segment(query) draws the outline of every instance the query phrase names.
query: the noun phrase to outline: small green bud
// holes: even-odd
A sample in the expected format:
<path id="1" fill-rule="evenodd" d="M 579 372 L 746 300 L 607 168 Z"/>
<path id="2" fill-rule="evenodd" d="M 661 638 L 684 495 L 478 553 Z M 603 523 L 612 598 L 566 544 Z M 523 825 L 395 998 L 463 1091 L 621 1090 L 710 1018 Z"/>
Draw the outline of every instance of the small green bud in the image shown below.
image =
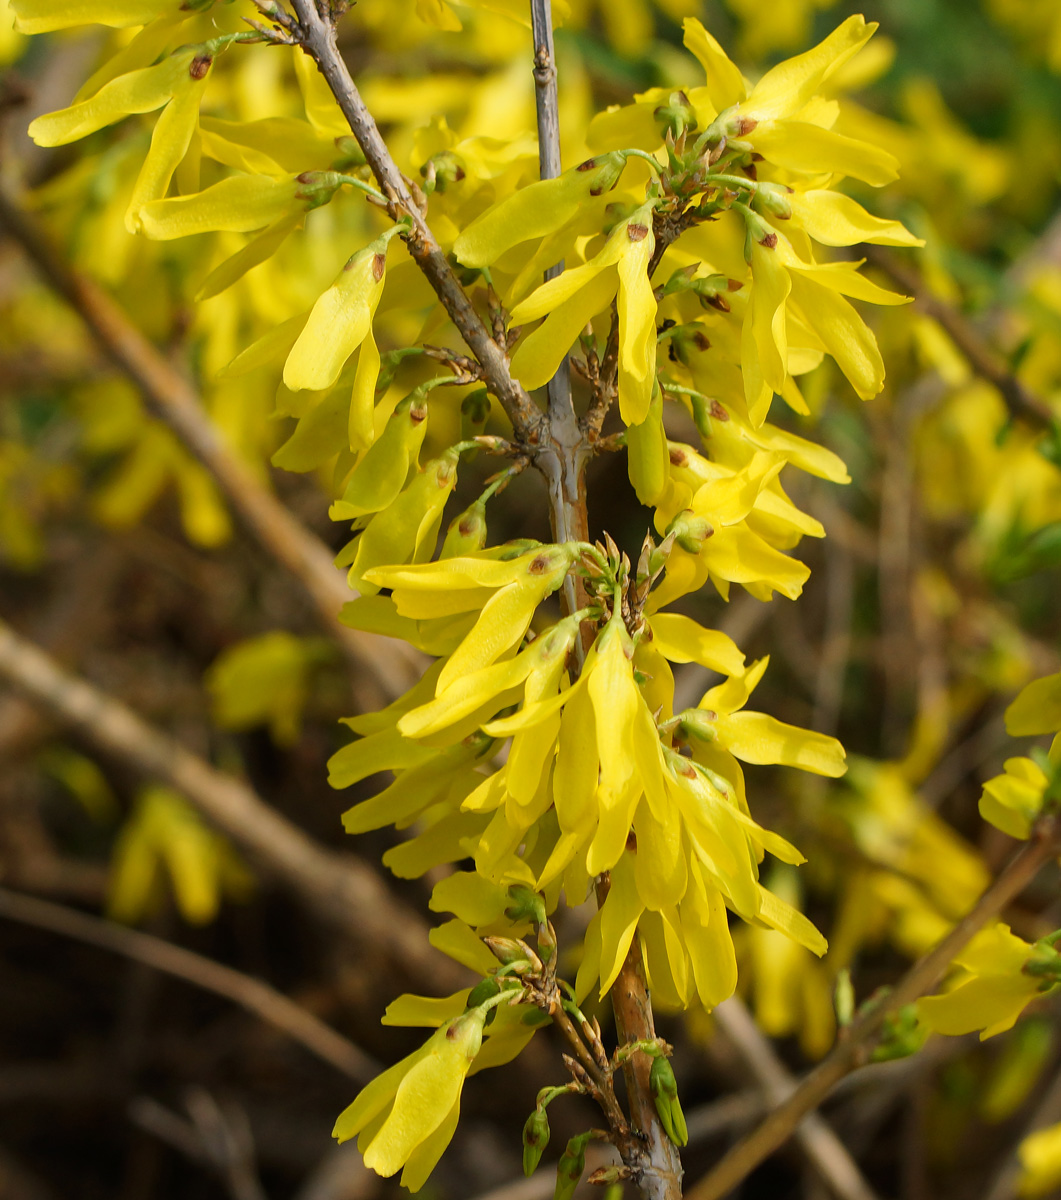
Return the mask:
<path id="1" fill-rule="evenodd" d="M 546 921 L 546 911 L 544 901 L 541 896 L 529 888 L 519 885 L 513 885 L 508 890 L 510 903 L 505 912 L 506 917 L 513 922 L 524 920 L 530 920 L 536 925 L 543 925 Z"/>
<path id="2" fill-rule="evenodd" d="M 1041 979 L 1045 989 L 1061 981 L 1061 955 L 1053 944 L 1056 933 L 1034 943 L 1032 953 L 1022 968 L 1024 974 Z"/>
<path id="3" fill-rule="evenodd" d="M 587 1132 L 571 1138 L 560 1158 L 557 1169 L 557 1179 L 554 1194 L 554 1200 L 571 1200 L 585 1169 L 585 1147 L 593 1134 Z"/>
<path id="4" fill-rule="evenodd" d="M 669 131 L 676 140 L 684 130 L 696 130 L 697 124 L 695 112 L 687 95 L 679 90 L 671 93 L 667 104 L 659 106 L 654 110 L 654 115 L 661 125 L 664 135 Z"/>
<path id="5" fill-rule="evenodd" d="M 536 1108 L 528 1118 L 524 1126 L 522 1135 L 523 1145 L 523 1172 L 527 1176 L 533 1175 L 550 1140 L 550 1128 L 545 1108 Z"/>
<path id="6" fill-rule="evenodd" d="M 486 946 L 503 965 L 516 967 L 521 970 L 533 973 L 542 971 L 542 963 L 532 949 L 523 941 L 500 936 L 490 936 L 482 939 Z"/>
<path id="7" fill-rule="evenodd" d="M 795 190 L 784 185 L 768 182 L 759 182 L 752 200 L 752 207 L 757 211 L 777 219 L 786 220 L 791 217 L 791 205 L 787 196 Z"/>
<path id="8" fill-rule="evenodd" d="M 910 1056 L 920 1050 L 928 1035 L 928 1029 L 919 1024 L 916 1005 L 908 1004 L 886 1018 L 883 1027 L 880 1041 L 873 1051 L 871 1061 L 878 1062 L 889 1061 Z"/>
<path id="9" fill-rule="evenodd" d="M 307 211 L 327 204 L 331 201 L 342 182 L 338 174 L 332 171 L 307 171 L 297 176 L 296 180 L 299 186 L 295 196 L 306 203 Z"/>
<path id="10" fill-rule="evenodd" d="M 650 1075 L 650 1087 L 658 1115 L 669 1138 L 676 1146 L 685 1146 L 688 1142 L 688 1130 L 678 1097 L 677 1085 L 669 1060 L 661 1056 L 653 1060 Z"/>
<path id="11" fill-rule="evenodd" d="M 447 150 L 434 155 L 423 164 L 420 169 L 421 177 L 425 180 L 424 191 L 429 195 L 435 191 L 443 194 L 451 184 L 463 180 L 466 174 L 464 165 L 458 156 Z"/>
<path id="12" fill-rule="evenodd" d="M 491 405 L 486 389 L 480 389 L 468 394 L 461 403 L 461 440 L 468 440 L 483 433 L 490 414 Z"/>
<path id="13" fill-rule="evenodd" d="M 683 510 L 671 523 L 667 531 L 668 535 L 673 533 L 676 544 L 690 554 L 698 554 L 704 541 L 712 535 L 714 531 L 712 526 L 705 518 L 697 516 L 692 510 Z"/>

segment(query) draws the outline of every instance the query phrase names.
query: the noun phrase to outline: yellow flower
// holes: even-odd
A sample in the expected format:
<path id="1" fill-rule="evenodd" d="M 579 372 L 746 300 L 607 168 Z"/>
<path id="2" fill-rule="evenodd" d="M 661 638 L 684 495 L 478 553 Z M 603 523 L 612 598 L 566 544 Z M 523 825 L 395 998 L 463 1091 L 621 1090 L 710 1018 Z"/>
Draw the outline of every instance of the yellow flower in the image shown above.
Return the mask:
<path id="1" fill-rule="evenodd" d="M 1026 685 L 1007 709 L 1005 715 L 1007 732 L 1012 736 L 1033 736 L 1061 731 L 1061 672 L 1035 680 Z"/>
<path id="2" fill-rule="evenodd" d="M 404 1167 L 401 1183 L 411 1191 L 419 1191 L 452 1138 L 457 1122 L 463 1083 L 481 1047 L 485 1019 L 490 1006 L 484 1004 L 444 1023 L 422 1047 L 373 1080 L 337 1119 L 332 1135 L 341 1143 L 357 1135 L 365 1165 L 383 1176 L 391 1176 Z"/>
<path id="3" fill-rule="evenodd" d="M 682 732 L 696 753 L 697 743 L 716 743 L 740 760 L 755 764 L 783 764 L 834 778 L 841 776 L 846 769 L 844 748 L 835 738 L 786 724 L 766 714 L 742 710 L 768 665 L 769 658 L 763 658 L 750 666 L 743 674 L 734 676 L 706 692 L 697 709 L 685 710 L 680 716 Z"/>
<path id="4" fill-rule="evenodd" d="M 544 385 L 554 375 L 560 363 L 590 319 L 605 309 L 618 292 L 619 346 L 619 370 L 618 389 L 621 416 L 627 425 L 638 424 L 647 417 L 655 379 L 656 345 L 656 303 L 647 269 L 655 244 L 652 226 L 653 201 L 647 202 L 614 228 L 603 248 L 592 259 L 547 282 L 513 308 L 512 321 L 524 322 L 546 317 L 541 325 L 519 343 L 512 361 L 513 372 L 530 390 Z"/>
<path id="5" fill-rule="evenodd" d="M 474 220 L 459 235 L 454 244 L 454 253 L 462 264 L 469 267 L 483 267 L 491 265 L 510 249 L 527 241 L 538 241 L 554 233 L 577 218 L 582 207 L 590 197 L 600 195 L 614 187 L 626 163 L 626 155 L 611 153 L 587 160 L 553 179 L 536 181 L 519 190 L 488 209 Z"/>
<path id="6" fill-rule="evenodd" d="M 43 115 L 30 123 L 29 134 L 39 145 L 52 146 L 68 144 L 130 115 L 164 109 L 153 130 L 150 149 L 138 175 L 126 214 L 126 224 L 131 233 L 140 231 L 140 209 L 147 203 L 164 197 L 177 167 L 186 154 L 198 123 L 199 108 L 214 59 L 232 40 L 228 37 L 181 49 L 153 66 L 131 71 L 108 81 L 92 96 L 65 109 Z"/>
<path id="7" fill-rule="evenodd" d="M 300 206 L 304 210 L 328 201 L 342 182 L 338 176 L 330 172 L 308 172 L 303 175 L 289 175 L 281 178 L 253 175 L 234 175 L 196 194 L 147 202 L 139 212 L 144 234 L 155 240 L 169 240 L 205 232 L 219 231 L 240 233 L 251 232 L 272 224 Z"/>
<path id="8" fill-rule="evenodd" d="M 370 334 L 372 322 L 384 285 L 388 242 L 402 227 L 394 226 L 350 258 L 332 285 L 316 301 L 285 362 L 283 376 L 284 384 L 293 391 L 304 389 L 321 390 L 331 387 L 336 381 L 346 361 Z"/>
<path id="9" fill-rule="evenodd" d="M 1029 1002 L 1053 986 L 1052 982 L 1025 970 L 1035 948 L 1012 933 L 1007 925 L 999 924 L 977 934 L 953 961 L 965 971 L 957 985 L 943 995 L 924 997 L 917 1002 L 920 1019 L 930 1031 L 951 1035 L 960 1035 L 979 1029 L 981 1041 L 1011 1028 Z"/>
<path id="10" fill-rule="evenodd" d="M 1050 781 L 1043 769 L 1030 758 L 1018 757 L 1004 761 L 1004 773 L 985 782 L 979 804 L 979 811 L 983 818 L 1010 836 L 1024 840 L 1030 837 L 1034 823 L 1042 809 L 1046 792 Z"/>

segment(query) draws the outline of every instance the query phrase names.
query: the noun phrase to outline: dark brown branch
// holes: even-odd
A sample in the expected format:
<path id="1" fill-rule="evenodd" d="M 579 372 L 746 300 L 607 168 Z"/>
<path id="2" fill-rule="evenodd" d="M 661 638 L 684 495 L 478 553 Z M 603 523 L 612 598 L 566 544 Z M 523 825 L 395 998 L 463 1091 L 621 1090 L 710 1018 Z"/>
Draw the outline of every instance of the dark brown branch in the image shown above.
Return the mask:
<path id="1" fill-rule="evenodd" d="M 0 916 L 108 950 L 227 998 L 287 1034 L 325 1062 L 362 1084 L 381 1069 L 369 1055 L 297 1003 L 262 981 L 159 938 L 48 901 L 0 888 Z"/>
<path id="2" fill-rule="evenodd" d="M 184 795 L 213 825 L 230 837 L 270 875 L 288 885 L 316 913 L 363 947 L 369 947 L 401 972 L 429 982 L 439 990 L 455 990 L 465 984 L 464 972 L 429 946 L 426 925 L 418 915 L 392 897 L 374 870 L 351 856 L 337 854 L 320 847 L 301 830 L 265 804 L 245 783 L 216 769 L 91 685 L 66 673 L 45 654 L 0 621 L 0 678 L 6 678 L 57 718 L 77 729 L 100 749 L 124 761 L 146 777 L 166 782 Z"/>
<path id="3" fill-rule="evenodd" d="M 1049 430 L 1055 427 L 1057 420 L 1046 402 L 1028 388 L 1006 365 L 1001 356 L 988 345 L 984 335 L 973 326 L 954 307 L 932 294 L 921 275 L 892 252 L 878 246 L 866 244 L 856 248 L 889 276 L 904 290 L 914 297 L 919 308 L 938 322 L 967 361 L 974 372 L 997 389 L 1013 417 L 1022 420 L 1037 429 Z"/>
<path id="4" fill-rule="evenodd" d="M 417 657 L 406 647 L 381 649 L 377 639 L 341 625 L 337 612 L 352 596 L 342 574 L 334 568 L 332 552 L 300 523 L 275 496 L 268 492 L 226 447 L 189 382 L 145 338 L 115 301 L 92 281 L 69 268 L 21 206 L 0 187 L 0 221 L 54 289 L 72 306 L 103 350 L 138 387 L 154 413 L 174 431 L 189 450 L 208 469 L 232 505 L 267 552 L 300 582 L 314 603 L 322 621 L 365 675 L 373 700 L 400 695 L 418 676 Z"/>
<path id="5" fill-rule="evenodd" d="M 973 936 L 1019 895 L 1044 864 L 1061 852 L 1061 828 L 1056 817 L 1042 822 L 1032 839 L 1018 852 L 969 913 L 964 916 L 938 945 L 916 962 L 896 986 L 848 1027 L 837 1046 L 753 1132 L 731 1149 L 689 1193 L 689 1200 L 719 1200 L 789 1138 L 801 1120 L 819 1106 L 842 1078 L 870 1060 L 873 1048 L 878 1044 L 887 1018 L 934 987 L 957 955 Z"/>
<path id="6" fill-rule="evenodd" d="M 292 0 L 301 30 L 302 48 L 317 63 L 390 205 L 393 219 L 407 218 L 412 224 L 406 243 L 412 257 L 430 283 L 465 342 L 483 368 L 487 385 L 504 407 L 519 440 L 532 444 L 538 440 L 543 416 L 526 392 L 510 373 L 507 355 L 496 343 L 459 282 L 395 162 L 363 100 L 338 49 L 334 26 L 320 14 L 313 0 Z"/>

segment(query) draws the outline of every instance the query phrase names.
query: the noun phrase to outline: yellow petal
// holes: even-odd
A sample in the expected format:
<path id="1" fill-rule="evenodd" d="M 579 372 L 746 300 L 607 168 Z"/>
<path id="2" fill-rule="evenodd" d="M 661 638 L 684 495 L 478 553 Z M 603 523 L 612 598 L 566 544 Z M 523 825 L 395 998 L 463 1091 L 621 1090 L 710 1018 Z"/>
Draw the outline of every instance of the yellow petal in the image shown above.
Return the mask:
<path id="1" fill-rule="evenodd" d="M 208 70 L 209 60 L 200 58 L 196 49 L 188 49 L 167 57 L 161 64 L 127 73 L 108 83 L 92 97 L 67 108 L 40 116 L 29 125 L 29 134 L 38 145 L 51 146 L 66 144 L 86 136 L 131 114 L 150 112 L 163 106 L 181 89 L 188 88 Z"/>
<path id="2" fill-rule="evenodd" d="M 650 216 L 649 220 L 633 219 L 625 223 L 625 243 L 618 261 L 619 287 L 618 293 L 619 347 L 618 391 L 620 411 L 623 421 L 629 426 L 644 421 L 648 413 L 655 381 L 656 353 L 656 302 L 647 269 L 655 245 Z"/>
<path id="3" fill-rule="evenodd" d="M 740 675 L 744 669 L 745 658 L 731 638 L 719 631 L 706 629 L 690 618 L 679 614 L 656 613 L 650 620 L 654 646 L 670 661 L 680 663 L 696 662 L 710 669 L 726 675 Z"/>
<path id="4" fill-rule="evenodd" d="M 187 153 L 198 119 L 199 108 L 205 88 L 205 78 L 178 92 L 165 108 L 155 125 L 149 150 L 139 173 L 131 195 L 125 217 L 126 228 L 132 233 L 141 232 L 141 210 L 147 203 L 160 200 L 166 194 L 175 171 Z"/>
<path id="5" fill-rule="evenodd" d="M 239 175 L 225 179 L 197 194 L 155 201 L 145 205 L 140 214 L 143 229 L 147 236 L 156 240 L 167 240 L 209 231 L 248 232 L 260 229 L 281 219 L 295 205 L 299 184 L 294 176 L 276 180 L 263 176 Z"/>
<path id="6" fill-rule="evenodd" d="M 838 192 L 821 189 L 814 189 L 804 192 L 796 191 L 787 197 L 790 208 L 792 224 L 823 245 L 837 247 L 866 242 L 896 246 L 924 246 L 924 240 L 915 237 L 898 221 L 884 219 L 873 216 L 854 200 Z"/>
<path id="7" fill-rule="evenodd" d="M 1035 680 L 1026 685 L 1005 711 L 1006 731 L 1012 736 L 1036 736 L 1061 730 L 1061 672 Z"/>
<path id="8" fill-rule="evenodd" d="M 83 0 L 11 0 L 11 9 L 15 17 L 17 30 L 26 34 L 34 34 L 69 28 L 91 23 L 116 28 L 124 28 L 147 24 L 159 16 L 182 7 L 182 0 Z"/>
<path id="9" fill-rule="evenodd" d="M 828 78 L 866 43 L 878 27 L 876 23 L 867 24 L 862 16 L 851 16 L 817 46 L 774 67 L 762 77 L 742 106 L 741 111 L 760 121 L 796 113 L 805 106 Z"/>
<path id="10" fill-rule="evenodd" d="M 787 120 L 761 124 L 750 137 L 756 149 L 769 162 L 792 171 L 808 174 L 834 174 L 850 176 L 874 186 L 882 186 L 898 178 L 899 160 L 889 152 L 873 144 L 801 121 Z"/>
<path id="11" fill-rule="evenodd" d="M 742 101 L 747 93 L 742 73 L 730 59 L 717 41 L 696 17 L 686 17 L 683 23 L 683 41 L 685 46 L 697 59 L 705 70 L 707 86 L 713 105 L 718 113 Z"/>
<path id="12" fill-rule="evenodd" d="M 483 267 L 495 262 L 506 250 L 525 241 L 541 239 L 576 217 L 581 207 L 591 196 L 598 195 L 614 186 L 625 164 L 625 155 L 612 153 L 588 160 L 553 179 L 537 181 L 519 190 L 479 216 L 458 237 L 454 245 L 454 252 L 459 261 L 468 267 Z M 513 314 L 513 320 L 526 319 Z"/>
<path id="13" fill-rule="evenodd" d="M 838 777 L 846 771 L 845 753 L 841 743 L 832 737 L 783 723 L 766 714 L 742 711 L 719 716 L 716 725 L 720 742 L 739 759 L 754 764 L 781 764 L 796 767 L 830 777 Z"/>
<path id="14" fill-rule="evenodd" d="M 329 289 L 318 298 L 303 329 L 285 362 L 283 381 L 292 390 L 304 389 L 322 390 L 334 384 L 348 358 L 367 336 L 383 287 L 386 263 L 386 247 L 381 238 L 354 255 Z"/>
<path id="15" fill-rule="evenodd" d="M 791 302 L 797 305 L 801 316 L 820 338 L 861 399 L 870 399 L 883 389 L 885 373 L 883 361 L 875 337 L 851 304 L 835 291 L 811 279 L 807 274 L 801 272 L 792 274 L 793 288 Z"/>

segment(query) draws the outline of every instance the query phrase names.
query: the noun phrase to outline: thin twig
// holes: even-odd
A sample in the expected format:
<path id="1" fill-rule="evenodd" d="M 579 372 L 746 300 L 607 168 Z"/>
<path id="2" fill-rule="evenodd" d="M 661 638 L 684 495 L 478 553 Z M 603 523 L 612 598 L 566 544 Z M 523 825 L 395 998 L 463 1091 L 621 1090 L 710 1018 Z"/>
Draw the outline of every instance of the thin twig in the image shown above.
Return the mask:
<path id="1" fill-rule="evenodd" d="M 0 887 L 0 916 L 87 943 L 136 961 L 228 999 L 285 1033 L 330 1065 L 362 1084 L 380 1071 L 380 1067 L 368 1054 L 292 1000 L 262 981 L 159 938 L 47 901 Z"/>
<path id="2" fill-rule="evenodd" d="M 1042 821 L 1032 839 L 1018 852 L 969 913 L 961 919 L 941 942 L 914 964 L 895 987 L 849 1026 L 839 1044 L 755 1130 L 730 1150 L 688 1194 L 689 1200 L 719 1200 L 787 1140 L 804 1117 L 818 1107 L 842 1078 L 868 1061 L 888 1017 L 932 988 L 970 939 L 1019 895 L 1044 864 L 1061 851 L 1061 826 L 1055 817 Z"/>
<path id="3" fill-rule="evenodd" d="M 378 639 L 340 624 L 337 612 L 353 595 L 334 565 L 332 552 L 308 530 L 233 455 L 206 414 L 193 387 L 140 332 L 119 305 L 96 284 L 69 267 L 19 204 L 0 186 L 0 226 L 4 226 L 56 292 L 70 304 L 100 346 L 141 391 L 154 413 L 166 423 L 208 470 L 261 545 L 305 587 L 324 624 L 339 641 L 360 671 L 367 673 L 366 683 L 378 682 L 372 701 L 400 695 L 419 675 L 419 658 L 403 645 L 382 651 Z"/>
<path id="4" fill-rule="evenodd" d="M 298 18 L 302 48 L 314 61 L 329 86 L 389 204 L 395 220 L 406 218 L 412 225 L 405 242 L 412 257 L 430 283 L 462 337 L 482 367 L 488 388 L 496 395 L 508 415 L 519 440 L 532 444 L 537 442 L 543 416 L 520 384 L 512 378 L 506 354 L 493 338 L 465 292 L 431 230 L 369 112 L 338 49 L 334 25 L 322 16 L 313 0 L 291 0 Z"/>
<path id="5" fill-rule="evenodd" d="M 1001 357 L 987 345 L 985 337 L 956 309 L 932 293 L 919 273 L 893 253 L 879 246 L 863 245 L 857 250 L 887 274 L 905 291 L 914 296 L 919 308 L 939 323 L 977 375 L 989 382 L 998 390 L 1013 417 L 1023 420 L 1034 428 L 1048 430 L 1055 428 L 1057 420 L 1047 403 L 1027 387 L 1005 363 Z"/>
<path id="6" fill-rule="evenodd" d="M 455 990 L 464 984 L 464 972 L 429 946 L 426 925 L 414 911 L 395 900 L 372 869 L 351 856 L 329 852 L 272 809 L 245 783 L 221 772 L 99 690 L 65 672 L 38 648 L 0 621 L 0 677 L 8 679 L 56 717 L 76 728 L 99 748 L 119 758 L 145 776 L 169 783 L 273 876 L 287 883 L 311 908 L 362 946 L 439 989 Z"/>
<path id="7" fill-rule="evenodd" d="M 779 1103 L 793 1093 L 797 1086 L 796 1080 L 778 1057 L 741 1000 L 735 995 L 716 1008 L 712 1016 L 726 1038 L 773 1103 Z M 802 1150 L 821 1179 L 840 1200 L 877 1200 L 876 1194 L 865 1179 L 850 1153 L 827 1122 L 819 1114 L 810 1114 L 796 1129 L 795 1136 Z"/>

